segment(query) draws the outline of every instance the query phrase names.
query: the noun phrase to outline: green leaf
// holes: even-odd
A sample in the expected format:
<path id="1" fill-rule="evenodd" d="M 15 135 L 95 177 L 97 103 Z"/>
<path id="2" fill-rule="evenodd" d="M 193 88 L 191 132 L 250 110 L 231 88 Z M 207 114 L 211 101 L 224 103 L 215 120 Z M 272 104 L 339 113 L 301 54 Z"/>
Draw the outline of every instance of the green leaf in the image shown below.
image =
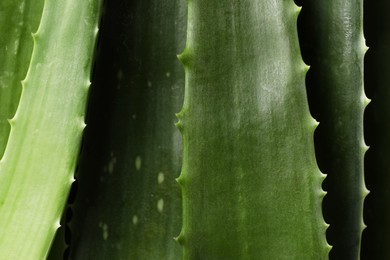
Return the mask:
<path id="1" fill-rule="evenodd" d="M 44 0 L 33 1 L 25 0 L 2 0 L 0 4 L 0 70 L 0 158 L 2 157 L 7 143 L 10 127 L 8 120 L 12 118 L 18 105 L 22 88 L 21 81 L 25 78 L 30 61 L 33 47 L 33 41 L 31 34 L 36 31 L 41 17 Z"/>
<path id="2" fill-rule="evenodd" d="M 359 0 L 347 1 L 327 1 L 305 0 L 303 4 L 303 9 L 300 22 L 300 33 L 304 56 L 307 56 L 307 61 L 311 66 L 308 75 L 308 86 L 309 98 L 314 117 L 321 123 L 316 131 L 316 151 L 320 169 L 328 175 L 323 184 L 327 194 L 324 200 L 324 214 L 326 222 L 330 224 L 327 234 L 328 241 L 333 247 L 330 253 L 330 257 L 336 259 L 359 259 L 361 235 L 364 227 L 363 218 L 363 204 L 364 198 L 368 193 L 364 183 L 364 154 L 368 148 L 365 144 L 363 134 L 363 118 L 364 110 L 369 101 L 364 94 L 363 81 L 363 64 L 364 54 L 367 49 L 363 34 L 363 1 Z"/>
<path id="3" fill-rule="evenodd" d="M 390 127 L 388 119 L 390 116 L 390 87 L 390 65 L 389 61 L 390 57 L 390 22 L 389 18 L 390 2 L 383 0 L 365 1 L 365 16 L 364 18 L 365 34 L 369 48 L 365 61 L 365 78 L 367 94 L 372 100 L 367 109 L 366 121 L 365 126 L 367 143 L 371 146 L 366 155 L 366 182 L 370 193 L 366 198 L 364 216 L 367 227 L 363 234 L 362 251 L 362 259 L 390 259 L 390 252 L 388 248 L 390 241 L 390 173 L 389 154 L 390 156 Z"/>
<path id="4" fill-rule="evenodd" d="M 323 177 L 316 165 L 313 140 L 313 133 L 317 124 L 310 115 L 305 90 L 305 75 L 308 68 L 302 61 L 298 43 L 296 22 L 299 10 L 292 1 L 254 1 L 250 0 L 234 1 L 190 0 L 187 46 L 180 58 L 184 65 L 186 73 L 185 99 L 178 126 L 182 133 L 184 146 L 182 174 L 179 179 L 183 194 L 183 227 L 178 240 L 183 245 L 184 259 L 327 259 L 329 249 L 325 237 L 326 226 L 321 214 L 321 201 L 324 194 L 321 188 Z"/>
<path id="5" fill-rule="evenodd" d="M 99 16 L 100 1 L 55 0 L 46 0 L 39 29 L 34 35 L 34 47 L 31 63 L 26 78 L 23 82 L 23 90 L 19 106 L 15 115 L 11 121 L 11 129 L 8 144 L 0 165 L 0 259 L 43 259 L 46 255 L 58 225 L 61 213 L 71 184 L 82 133 L 84 126 L 84 117 L 92 58 L 97 31 L 97 24 Z"/>
<path id="6" fill-rule="evenodd" d="M 96 75 L 91 93 L 89 113 L 83 151 L 80 162 L 80 172 L 77 178 L 78 188 L 75 204 L 73 208 L 74 215 L 71 225 L 72 234 L 71 259 L 180 259 L 181 247 L 173 238 L 179 234 L 181 223 L 181 202 L 180 189 L 175 180 L 179 176 L 181 164 L 181 136 L 174 124 L 177 120 L 175 116 L 183 102 L 184 82 L 184 71 L 176 55 L 185 47 L 187 8 L 186 2 L 179 0 L 171 1 L 149 0 L 130 1 L 119 0 L 107 2 L 106 13 L 102 23 L 100 54 L 97 58 Z"/>

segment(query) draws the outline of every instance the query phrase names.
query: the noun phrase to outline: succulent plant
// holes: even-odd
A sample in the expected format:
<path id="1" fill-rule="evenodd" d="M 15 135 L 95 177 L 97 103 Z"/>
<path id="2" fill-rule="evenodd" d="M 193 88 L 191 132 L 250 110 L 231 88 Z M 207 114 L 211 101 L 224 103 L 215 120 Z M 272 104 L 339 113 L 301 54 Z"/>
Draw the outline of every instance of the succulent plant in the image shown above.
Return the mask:
<path id="1" fill-rule="evenodd" d="M 387 1 L 339 0 L 326 1 L 316 0 L 227 0 L 223 1 L 201 0 L 133 0 L 89 1 L 63 0 L 3 0 L 0 8 L 0 259 L 336 259 L 387 259 L 388 230 L 390 216 L 386 207 L 390 184 L 387 157 L 389 129 L 386 119 L 389 106 L 387 62 L 388 48 Z"/>

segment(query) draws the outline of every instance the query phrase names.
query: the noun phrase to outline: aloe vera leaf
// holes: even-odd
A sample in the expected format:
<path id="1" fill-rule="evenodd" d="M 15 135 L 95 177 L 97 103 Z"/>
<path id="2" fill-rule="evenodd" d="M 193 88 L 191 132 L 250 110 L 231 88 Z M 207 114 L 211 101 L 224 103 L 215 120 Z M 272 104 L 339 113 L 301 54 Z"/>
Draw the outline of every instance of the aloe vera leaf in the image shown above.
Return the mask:
<path id="1" fill-rule="evenodd" d="M 389 162 L 390 146 L 390 128 L 388 119 L 390 116 L 390 73 L 389 75 L 390 67 L 389 61 L 390 57 L 390 26 L 389 19 L 390 1 L 379 0 L 377 1 L 365 1 L 364 7 L 365 9 L 364 26 L 365 34 L 369 48 L 366 57 L 366 76 L 365 80 L 367 95 L 372 100 L 367 109 L 366 121 L 367 131 L 366 137 L 367 143 L 370 147 L 366 155 L 366 182 L 370 193 L 367 197 L 365 205 L 364 218 L 368 228 L 363 232 L 362 251 L 362 259 L 390 259 L 390 253 L 388 249 L 390 242 L 390 195 L 390 166 Z"/>
<path id="2" fill-rule="evenodd" d="M 66 258 L 65 257 L 65 252 L 68 247 L 68 246 L 65 240 L 65 224 L 64 224 L 61 219 L 60 223 L 61 227 L 57 230 L 46 258 L 48 260 L 55 260 L 68 259 Z"/>
<path id="3" fill-rule="evenodd" d="M 71 184 L 83 128 L 84 128 L 84 118 L 92 57 L 97 31 L 97 24 L 100 5 L 100 1 L 60 1 L 46 0 L 38 31 L 33 35 L 34 47 L 31 62 L 25 79 L 19 106 L 14 117 L 10 120 L 11 128 L 8 144 L 0 164 L 0 259 L 44 259 L 59 223 L 60 216 Z"/>
<path id="4" fill-rule="evenodd" d="M 186 74 L 185 100 L 182 111 L 178 115 L 179 120 L 178 126 L 182 133 L 184 150 L 182 173 L 179 178 L 183 196 L 183 226 L 178 240 L 183 246 L 184 259 L 326 259 L 329 249 L 325 237 L 326 225 L 322 218 L 321 201 L 324 194 L 321 188 L 323 177 L 316 165 L 313 140 L 313 133 L 317 123 L 310 115 L 305 92 L 305 75 L 308 68 L 302 61 L 297 37 L 296 20 L 300 9 L 291 1 L 270 1 L 235 0 L 222 1 L 198 0 L 189 2 L 189 18 L 186 50 L 180 55 Z"/>
<path id="5" fill-rule="evenodd" d="M 184 88 L 184 71 L 176 55 L 184 49 L 186 37 L 187 3 L 181 0 L 170 1 L 150 0 L 128 1 L 107 1 L 106 15 L 102 22 L 100 46 L 96 69 L 96 85 L 92 89 L 82 156 L 80 162 L 76 200 L 73 209 L 73 219 L 70 223 L 72 232 L 71 259 L 181 259 L 181 246 L 173 239 L 180 232 L 181 222 L 181 200 L 180 189 L 175 180 L 179 176 L 181 165 L 181 136 L 174 124 L 177 120 L 175 114 L 180 108 L 183 102 Z"/>
<path id="6" fill-rule="evenodd" d="M 36 31 L 41 17 L 44 0 L 33 1 L 25 0 L 4 0 L 0 2 L 0 95 L 0 158 L 2 157 L 6 146 L 10 129 L 8 119 L 12 118 L 18 105 L 22 87 L 21 82 L 25 77 L 31 57 L 33 46 L 33 41 L 31 33 Z"/>
<path id="7" fill-rule="evenodd" d="M 340 0 L 327 1 L 305 0 L 303 4 L 303 9 L 300 17 L 299 24 L 304 59 L 311 67 L 308 73 L 308 92 L 311 109 L 315 118 L 321 123 L 316 131 L 316 146 L 317 158 L 321 171 L 327 173 L 327 177 L 324 182 L 324 188 L 327 192 L 323 206 L 325 221 L 331 225 L 327 232 L 328 243 L 332 245 L 330 259 L 359 259 L 362 230 L 365 226 L 363 222 L 363 201 L 368 192 L 364 183 L 364 157 L 367 147 L 364 141 L 363 130 L 363 118 L 364 110 L 369 101 L 365 95 L 363 85 L 363 62 L 366 49 L 363 33 L 363 0 L 346 1 Z"/>

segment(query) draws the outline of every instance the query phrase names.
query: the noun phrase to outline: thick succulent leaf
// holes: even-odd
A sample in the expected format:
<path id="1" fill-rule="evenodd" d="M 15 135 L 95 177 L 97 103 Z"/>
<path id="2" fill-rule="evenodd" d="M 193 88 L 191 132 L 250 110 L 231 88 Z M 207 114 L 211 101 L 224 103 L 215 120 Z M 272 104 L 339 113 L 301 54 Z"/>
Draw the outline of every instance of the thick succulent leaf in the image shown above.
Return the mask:
<path id="1" fill-rule="evenodd" d="M 330 224 L 327 234 L 328 241 L 333 247 L 330 253 L 330 259 L 359 259 L 361 235 L 364 227 L 363 220 L 363 200 L 367 192 L 364 182 L 364 154 L 368 147 L 364 144 L 363 129 L 363 119 L 364 109 L 369 100 L 365 96 L 363 86 L 363 59 L 366 48 L 363 33 L 363 0 L 346 1 L 340 0 L 325 1 L 311 0 L 305 0 L 299 22 L 300 33 L 303 53 L 307 63 L 311 65 L 307 78 L 309 101 L 313 115 L 320 123 L 315 135 L 317 158 L 321 170 L 327 174 L 324 184 L 324 188 L 327 192 L 324 201 L 324 215 L 326 222 Z"/>
<path id="2" fill-rule="evenodd" d="M 97 31 L 98 14 L 100 9 L 100 1 L 55 0 L 46 0 L 39 29 L 34 35 L 34 48 L 31 62 L 26 78 L 23 82 L 22 96 L 16 114 L 10 122 L 11 126 L 9 141 L 0 165 L 0 259 L 43 259 L 46 255 L 58 225 L 61 213 L 71 184 L 82 133 L 84 126 L 84 118 L 92 57 Z"/>
<path id="3" fill-rule="evenodd" d="M 370 48 L 367 53 L 365 63 L 367 96 L 373 100 L 367 108 L 366 125 L 368 134 L 366 135 L 367 143 L 370 147 L 366 156 L 366 178 L 367 186 L 370 191 L 365 204 L 365 211 L 364 216 L 367 227 L 363 234 L 362 259 L 390 259 L 390 252 L 388 248 L 390 241 L 390 164 L 389 156 L 390 154 L 390 126 L 389 122 L 390 114 L 390 62 L 390 18 L 389 14 L 390 6 L 390 2 L 385 0 L 378 0 L 374 1 L 365 1 L 365 35 L 367 39 L 367 44 Z"/>
<path id="4" fill-rule="evenodd" d="M 18 105 L 22 88 L 21 81 L 25 78 L 32 54 L 33 44 L 33 40 L 31 34 L 37 30 L 42 13 L 44 0 L 30 1 L 32 0 L 2 0 L 0 3 L 0 91 L 0 158 L 2 157 L 7 143 L 10 127 L 8 120 L 12 118 Z"/>
<path id="5" fill-rule="evenodd" d="M 146 0 L 132 1 L 108 1 L 102 24 L 101 37 L 93 88 L 91 93 L 89 114 L 77 181 L 78 187 L 71 223 L 71 259 L 180 259 L 181 247 L 173 238 L 178 235 L 181 225 L 181 202 L 180 189 L 175 180 L 179 175 L 181 164 L 181 136 L 174 124 L 177 120 L 174 114 L 179 111 L 183 101 L 184 83 L 184 71 L 176 55 L 184 48 L 186 37 L 187 3 L 181 0 L 164 1 L 156 0 Z"/>
<path id="6" fill-rule="evenodd" d="M 237 1 L 189 0 L 188 35 L 186 49 L 180 57 L 186 72 L 185 99 L 178 126 L 182 133 L 184 149 L 182 174 L 178 180 L 182 188 L 183 198 L 183 226 L 178 240 L 183 245 L 184 259 L 327 259 L 329 249 L 325 237 L 326 226 L 321 214 L 321 201 L 324 194 L 321 188 L 323 177 L 316 165 L 313 140 L 313 133 L 317 124 L 310 115 L 305 90 L 305 75 L 308 68 L 303 62 L 300 53 L 297 35 L 297 17 L 299 10 L 291 0 L 277 1 L 269 0 L 259 1 L 247 0 Z"/>

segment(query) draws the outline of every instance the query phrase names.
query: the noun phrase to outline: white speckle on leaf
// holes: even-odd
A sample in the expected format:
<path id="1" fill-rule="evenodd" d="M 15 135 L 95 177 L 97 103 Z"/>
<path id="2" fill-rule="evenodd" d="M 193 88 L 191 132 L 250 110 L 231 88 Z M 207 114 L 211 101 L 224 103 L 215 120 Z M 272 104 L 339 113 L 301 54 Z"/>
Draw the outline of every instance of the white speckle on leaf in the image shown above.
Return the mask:
<path id="1" fill-rule="evenodd" d="M 15 49 L 14 53 L 16 56 L 19 49 L 18 47 L 19 45 L 19 40 L 16 40 L 15 42 L 15 46 L 14 51 Z"/>
<path id="2" fill-rule="evenodd" d="M 115 166 L 117 161 L 116 157 L 112 157 L 108 164 L 107 169 L 109 174 L 113 174 Z"/>
<path id="3" fill-rule="evenodd" d="M 107 240 L 108 236 L 108 228 L 107 224 L 103 224 L 102 227 L 103 235 L 103 239 L 106 240 Z"/>
<path id="4" fill-rule="evenodd" d="M 151 81 L 147 81 L 147 86 L 150 87 L 152 86 L 152 82 Z"/>
<path id="5" fill-rule="evenodd" d="M 99 226 L 102 230 L 102 235 L 104 240 L 107 240 L 108 236 L 108 225 L 102 222 L 99 222 L 98 226 L 99 224 Z"/>
<path id="6" fill-rule="evenodd" d="M 137 171 L 138 169 L 138 172 L 141 168 L 142 161 L 140 156 L 137 156 L 135 159 L 135 167 Z"/>
<path id="7" fill-rule="evenodd" d="M 161 198 L 160 198 L 157 203 L 157 208 L 159 212 L 162 212 L 164 207 L 164 200 Z"/>
<path id="8" fill-rule="evenodd" d="M 158 183 L 160 184 L 164 182 L 164 173 L 163 172 L 159 172 L 158 174 L 158 178 L 156 179 L 158 179 Z"/>
<path id="9" fill-rule="evenodd" d="M 171 72 L 166 72 L 166 77 L 169 78 L 171 74 L 169 73 Z"/>
<path id="10" fill-rule="evenodd" d="M 120 80 L 123 78 L 123 73 L 121 69 L 119 69 L 117 73 L 117 79 Z"/>
<path id="11" fill-rule="evenodd" d="M 132 219 L 133 224 L 136 225 L 137 225 L 138 221 L 138 218 L 135 214 Z"/>

